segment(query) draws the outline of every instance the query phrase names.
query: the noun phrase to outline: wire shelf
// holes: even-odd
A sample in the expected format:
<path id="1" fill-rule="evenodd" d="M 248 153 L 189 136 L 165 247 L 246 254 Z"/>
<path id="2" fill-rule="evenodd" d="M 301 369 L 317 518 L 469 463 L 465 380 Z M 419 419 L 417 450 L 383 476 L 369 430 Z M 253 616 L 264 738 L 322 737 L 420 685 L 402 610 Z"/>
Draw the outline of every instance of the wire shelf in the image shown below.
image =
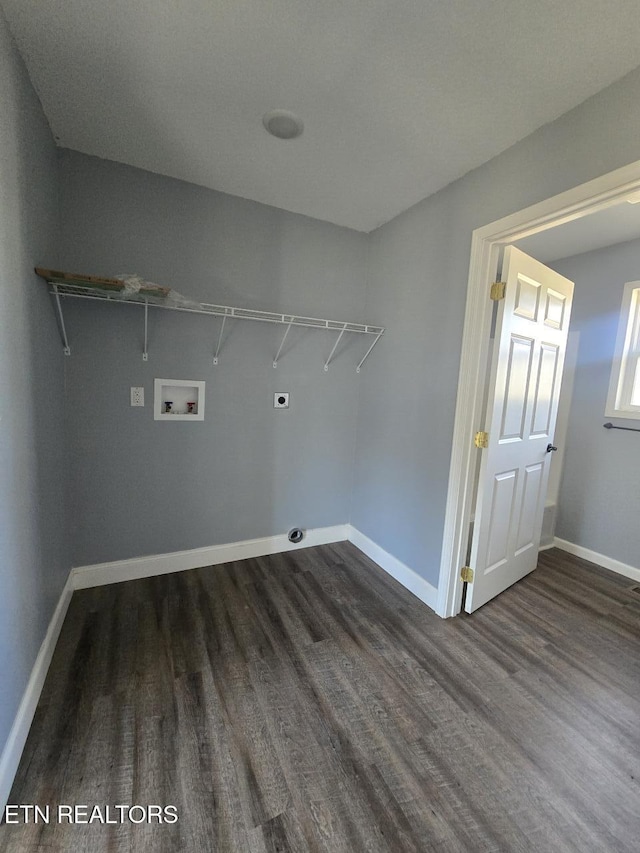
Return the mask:
<path id="1" fill-rule="evenodd" d="M 48 282 L 56 304 L 65 354 L 71 355 L 60 299 L 71 298 L 144 307 L 144 341 L 143 360 L 148 361 L 147 343 L 148 315 L 149 308 L 220 317 L 223 321 L 213 362 L 217 364 L 226 320 L 244 320 L 282 325 L 287 327 L 273 364 L 275 369 L 289 330 L 292 326 L 330 330 L 338 333 L 338 337 L 323 367 L 326 372 L 344 333 L 353 333 L 374 336 L 374 340 L 356 369 L 358 373 L 385 330 L 382 326 L 288 314 L 207 303 L 193 303 L 183 300 L 172 299 L 170 290 L 167 296 L 126 292 L 88 283 L 74 283 L 62 280 L 61 276 L 70 274 L 43 275 L 43 271 L 37 271 Z"/>

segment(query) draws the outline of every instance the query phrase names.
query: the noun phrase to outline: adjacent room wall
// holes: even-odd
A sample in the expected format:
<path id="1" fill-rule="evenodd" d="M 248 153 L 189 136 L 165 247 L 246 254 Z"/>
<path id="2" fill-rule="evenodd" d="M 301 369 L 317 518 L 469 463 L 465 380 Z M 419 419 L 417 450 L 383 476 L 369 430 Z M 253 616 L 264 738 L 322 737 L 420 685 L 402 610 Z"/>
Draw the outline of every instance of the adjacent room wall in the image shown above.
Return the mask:
<path id="1" fill-rule="evenodd" d="M 293 526 L 316 529 L 349 521 L 358 387 L 362 379 L 354 370 L 371 340 L 355 335 L 343 341 L 327 374 L 322 368 L 336 338 L 335 331 L 292 329 L 276 370 L 271 365 L 286 328 L 257 323 L 227 321 L 218 367 L 212 364 L 221 320 L 152 310 L 149 317 L 149 362 L 142 363 L 143 311 L 137 307 L 66 301 L 65 312 L 73 356 L 64 360 L 67 372 L 66 412 L 71 454 L 69 487 L 74 566 L 207 546 L 284 533 Z M 63 232 L 60 263 L 65 270 L 102 274 L 134 273 L 177 290 L 193 300 L 354 321 L 364 320 L 367 235 L 154 174 L 68 151 L 61 151 L 61 217 Z M 153 421 L 153 378 L 206 380 L 206 417 L 203 423 L 170 423 Z M 144 386 L 146 407 L 129 407 L 130 386 Z M 273 410 L 273 393 L 290 391 L 290 410 Z"/>
<path id="2" fill-rule="evenodd" d="M 637 485 L 640 468 L 640 434 L 603 429 L 603 424 L 611 419 L 604 415 L 614 352 L 624 283 L 640 279 L 640 239 L 554 262 L 549 265 L 576 283 L 571 322 L 571 332 L 579 332 L 579 343 L 567 432 L 565 457 L 558 504 L 556 536 L 628 565 L 639 567 L 640 541 L 640 490 Z M 638 427 L 638 422 L 615 419 L 614 423 L 624 426 Z"/>
<path id="3" fill-rule="evenodd" d="M 68 574 L 69 562 L 66 545 L 64 507 L 63 366 L 54 313 L 44 283 L 33 274 L 34 264 L 57 261 L 57 169 L 55 143 L 0 10 L 0 387 L 3 391 L 0 406 L 0 608 L 0 753 L 7 739 L 45 633 Z"/>
<path id="4" fill-rule="evenodd" d="M 361 385 L 352 520 L 354 526 L 435 586 L 438 582 L 472 230 L 640 158 L 640 71 L 634 72 L 551 124 L 544 127 L 483 166 L 392 220 L 371 235 L 366 312 L 369 322 L 384 324 L 388 330 L 371 359 Z"/>

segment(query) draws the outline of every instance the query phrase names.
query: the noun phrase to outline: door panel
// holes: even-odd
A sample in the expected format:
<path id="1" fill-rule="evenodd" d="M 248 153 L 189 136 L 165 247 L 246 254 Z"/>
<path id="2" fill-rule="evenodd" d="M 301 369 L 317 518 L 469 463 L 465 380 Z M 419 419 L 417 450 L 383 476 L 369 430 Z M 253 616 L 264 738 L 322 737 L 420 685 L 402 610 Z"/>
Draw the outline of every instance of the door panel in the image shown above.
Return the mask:
<path id="1" fill-rule="evenodd" d="M 533 414 L 531 436 L 539 436 L 548 437 L 550 433 L 551 417 L 553 409 L 552 402 L 555 398 L 556 382 L 558 375 L 558 365 L 560 354 L 558 346 L 554 344 L 542 343 L 540 355 L 538 375 L 533 406 Z"/>
<path id="2" fill-rule="evenodd" d="M 544 322 L 546 326 L 561 330 L 564 328 L 565 318 L 566 298 L 564 295 L 549 289 L 546 296 L 546 306 Z"/>
<path id="3" fill-rule="evenodd" d="M 505 249 L 503 278 L 506 282 L 505 297 L 499 305 L 488 398 L 485 430 L 489 435 L 488 447 L 482 453 L 470 564 L 474 571 L 474 582 L 467 585 L 465 610 L 472 612 L 536 567 L 551 456 L 546 449 L 554 433 L 574 284 L 512 246 Z"/>
<path id="4" fill-rule="evenodd" d="M 540 293 L 540 284 L 523 276 L 517 276 L 517 290 L 514 308 L 514 312 L 516 315 L 536 322 L 538 313 Z"/>
<path id="5" fill-rule="evenodd" d="M 535 463 L 526 467 L 524 473 L 524 480 L 522 501 L 516 543 L 516 555 L 535 543 L 535 525 L 537 509 L 540 496 L 540 490 L 542 482 L 543 468 L 543 463 Z"/>
<path id="6" fill-rule="evenodd" d="M 509 350 L 507 376 L 500 437 L 500 441 L 522 440 L 524 433 L 527 389 L 532 363 L 534 340 L 512 335 L 510 342 Z"/>
<path id="7" fill-rule="evenodd" d="M 508 543 L 510 514 L 516 489 L 518 473 L 515 469 L 495 475 L 493 487 L 491 518 L 489 525 L 489 544 L 487 560 L 487 573 L 504 563 L 508 556 Z"/>

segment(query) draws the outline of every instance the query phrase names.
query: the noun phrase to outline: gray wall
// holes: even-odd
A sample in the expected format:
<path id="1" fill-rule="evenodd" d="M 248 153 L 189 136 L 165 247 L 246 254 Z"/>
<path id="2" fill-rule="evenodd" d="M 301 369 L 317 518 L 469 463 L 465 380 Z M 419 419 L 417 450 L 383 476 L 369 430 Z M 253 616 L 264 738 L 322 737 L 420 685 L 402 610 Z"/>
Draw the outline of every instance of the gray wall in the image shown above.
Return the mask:
<path id="1" fill-rule="evenodd" d="M 359 377 L 354 370 L 369 341 L 360 337 L 341 346 L 327 374 L 322 369 L 336 336 L 326 331 L 292 329 L 277 371 L 271 366 L 285 328 L 255 323 L 228 323 L 218 367 L 211 363 L 221 321 L 160 311 L 150 311 L 149 362 L 142 363 L 143 309 L 66 301 L 65 309 L 73 356 L 65 361 L 67 375 L 66 416 L 71 451 L 70 494 L 74 566 L 205 546 L 282 533 L 295 525 L 310 528 L 345 523 L 349 518 Z M 366 235 L 136 169 L 66 151 L 61 153 L 62 268 L 106 275 L 132 271 L 196 300 L 355 321 L 361 320 L 365 298 Z M 153 378 L 206 380 L 206 420 L 200 424 L 153 422 Z M 129 408 L 129 388 L 144 385 L 147 403 L 144 409 Z M 288 411 L 273 410 L 273 392 L 290 391 L 291 405 Z"/>
<path id="2" fill-rule="evenodd" d="M 62 358 L 53 310 L 44 283 L 33 274 L 34 264 L 56 261 L 57 184 L 55 147 L 46 121 L 0 11 L 0 386 L 2 393 L 0 408 L 0 620 L 0 752 L 5 743 L 39 649 L 68 572 L 69 564 L 66 547 L 63 490 L 65 465 L 62 411 L 63 389 Z"/>
<path id="3" fill-rule="evenodd" d="M 576 283 L 571 323 L 572 332 L 579 331 L 579 343 L 567 432 L 565 458 L 558 504 L 556 531 L 557 536 L 633 566 L 639 566 L 640 542 L 640 489 L 637 484 L 640 467 L 640 434 L 603 429 L 603 423 L 611 419 L 604 416 L 624 283 L 640 279 L 640 239 L 555 262 L 551 266 Z M 639 427 L 638 422 L 615 419 L 614 423 L 624 426 Z"/>
<path id="4" fill-rule="evenodd" d="M 469 260 L 471 233 L 475 228 L 640 158 L 640 71 L 636 71 L 556 121 L 544 127 L 488 163 L 394 219 L 372 234 L 366 309 L 368 320 L 389 327 L 363 375 L 359 410 L 352 524 L 436 586 L 438 581 Z"/>

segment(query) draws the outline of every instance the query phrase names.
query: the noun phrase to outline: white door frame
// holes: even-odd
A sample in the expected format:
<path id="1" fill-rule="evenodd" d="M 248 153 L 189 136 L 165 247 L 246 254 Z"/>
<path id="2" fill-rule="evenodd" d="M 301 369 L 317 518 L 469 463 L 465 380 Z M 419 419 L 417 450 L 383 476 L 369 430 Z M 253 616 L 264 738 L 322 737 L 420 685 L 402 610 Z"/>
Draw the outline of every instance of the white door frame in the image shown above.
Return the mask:
<path id="1" fill-rule="evenodd" d="M 631 193 L 640 191 L 640 160 L 614 171 L 505 217 L 473 231 L 465 317 L 462 345 L 442 552 L 438 589 L 437 613 L 444 618 L 457 615 L 461 608 L 462 586 L 460 571 L 466 560 L 477 449 L 472 445 L 475 432 L 482 429 L 481 419 L 493 304 L 489 298 L 489 286 L 497 273 L 501 247 L 531 235 L 580 218 L 623 201 Z"/>

